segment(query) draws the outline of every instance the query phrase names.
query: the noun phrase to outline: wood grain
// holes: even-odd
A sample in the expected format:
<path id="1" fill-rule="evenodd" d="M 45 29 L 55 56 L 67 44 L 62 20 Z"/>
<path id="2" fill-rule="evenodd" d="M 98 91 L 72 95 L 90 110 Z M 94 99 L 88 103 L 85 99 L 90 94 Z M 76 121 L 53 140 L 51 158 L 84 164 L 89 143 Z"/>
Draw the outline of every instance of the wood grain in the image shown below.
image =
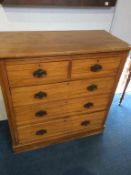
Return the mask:
<path id="1" fill-rule="evenodd" d="M 8 117 L 8 121 L 10 129 L 12 140 L 13 145 L 19 144 L 18 143 L 16 125 L 15 116 L 12 100 L 11 94 L 9 86 L 9 84 L 6 71 L 5 64 L 4 60 L 0 60 L 0 81 L 1 79 L 0 83 L 4 99 L 4 103 L 6 108 L 6 110 Z"/>
<path id="2" fill-rule="evenodd" d="M 51 102 L 64 99 L 68 99 L 68 82 L 62 82 L 64 83 L 60 83 L 45 85 L 32 86 L 26 87 L 12 88 L 11 90 L 12 94 L 12 98 L 13 100 L 14 106 L 20 106 L 34 104 Z M 40 92 L 42 92 L 47 94 L 47 96 L 41 99 L 33 97 L 36 96 L 34 95 Z"/>
<path id="3" fill-rule="evenodd" d="M 69 93 L 69 97 L 72 98 L 83 97 L 88 96 L 86 97 L 99 95 L 111 93 L 112 91 L 113 86 L 115 82 L 115 75 L 114 77 L 96 78 L 90 78 L 93 76 L 90 76 L 89 79 L 84 79 L 83 81 L 83 79 L 75 81 L 70 81 L 69 84 L 68 89 Z M 91 86 L 92 86 L 95 85 L 97 89 L 91 90 Z"/>
<path id="4" fill-rule="evenodd" d="M 44 141 L 50 140 L 54 138 L 60 137 L 69 133 L 78 132 L 79 132 L 79 130 L 83 131 L 87 131 L 99 128 L 103 125 L 100 124 L 102 124 L 105 113 L 105 111 L 103 112 L 95 113 L 86 115 L 74 116 L 75 117 L 63 118 L 58 120 L 50 121 L 52 122 L 43 123 L 36 125 L 32 125 L 24 127 L 19 127 L 18 130 L 19 138 L 19 142 L 22 143 L 27 142 L 40 140 Z M 43 135 L 36 135 L 36 132 L 41 130 L 46 130 L 47 132 Z M 81 122 L 87 121 L 91 122 L 86 126 L 83 126 Z"/>
<path id="5" fill-rule="evenodd" d="M 91 78 L 94 78 L 102 76 L 112 76 L 116 74 L 118 70 L 120 64 L 121 58 L 122 57 L 112 57 L 107 59 L 103 58 L 90 59 L 80 60 L 76 60 L 72 61 L 72 79 Z M 97 64 L 102 66 L 102 69 L 101 70 L 97 72 L 93 72 L 91 71 L 91 67 Z"/>
<path id="6" fill-rule="evenodd" d="M 49 103 L 41 103 L 34 106 L 30 105 L 29 106 L 17 107 L 15 109 L 16 115 L 16 119 L 17 123 L 22 124 L 23 124 L 23 122 L 29 123 L 38 122 L 42 122 L 53 119 L 62 117 L 63 116 L 68 116 L 77 115 L 83 113 L 89 113 L 93 112 L 107 109 L 107 105 L 109 102 L 110 93 L 105 95 L 101 95 L 97 96 L 80 98 L 67 100 L 65 101 L 61 101 Z M 47 115 L 42 119 L 36 118 L 35 113 L 39 111 L 39 110 L 43 110 L 47 112 Z M 93 107 L 89 108 L 89 109 L 84 107 L 85 104 L 90 102 L 93 103 Z"/>
<path id="7" fill-rule="evenodd" d="M 7 70 L 9 81 L 11 87 L 17 87 L 22 86 L 35 85 L 46 84 L 48 83 L 59 82 L 67 80 L 68 70 L 69 63 L 66 61 L 62 61 L 64 62 L 52 62 L 48 63 L 38 62 L 34 64 L 25 64 L 23 61 L 23 64 L 18 64 L 8 65 L 8 62 L 7 65 Z M 44 75 L 41 77 L 34 76 L 34 73 L 39 70 L 41 70 L 45 71 L 46 75 Z"/>
<path id="8" fill-rule="evenodd" d="M 89 113 L 93 112 L 107 109 L 107 105 L 109 101 L 110 94 L 106 95 L 89 97 L 66 100 L 64 100 L 52 103 L 44 103 L 32 105 L 25 106 L 15 107 L 16 124 L 19 126 L 23 126 L 27 124 L 31 124 L 42 123 L 52 120 L 57 119 L 63 117 L 67 117 L 77 115 L 79 115 L 83 113 Z M 44 116 L 43 117 L 39 117 L 35 115 L 35 114 L 40 111 L 46 111 L 47 114 Z M 84 108 L 84 104 L 91 102 L 95 104 L 94 105 L 91 109 Z M 96 99 L 98 100 L 95 100 Z"/>
<path id="9" fill-rule="evenodd" d="M 88 137 L 94 135 L 102 134 L 104 129 L 103 125 L 102 127 L 95 129 L 88 131 L 90 130 L 88 130 L 84 132 L 78 131 L 80 132 L 71 133 L 61 136 L 60 138 L 58 137 L 47 141 L 39 140 L 36 142 L 37 141 L 32 141 L 20 144 L 14 145 L 13 146 L 14 153 L 19 153 L 29 150 L 27 151 L 33 150 L 37 150 L 35 149 L 46 147 L 50 145 L 55 144 L 66 142 L 77 139 L 82 139 L 80 138 Z"/>
<path id="10" fill-rule="evenodd" d="M 104 31 L 74 31 L 70 32 L 0 32 L 0 58 L 0 79 L 6 107 L 8 115 L 9 124 L 11 132 L 13 149 L 16 151 L 23 151 L 49 145 L 55 143 L 99 133 L 102 133 L 110 106 L 115 92 L 116 87 L 130 48 L 127 44 L 108 33 Z M 38 79 L 38 75 L 43 75 L 43 68 L 48 73 L 46 77 L 45 76 Z M 41 114 L 44 116 L 41 119 Z"/>
<path id="11" fill-rule="evenodd" d="M 79 97 L 87 97 L 96 95 L 101 94 L 107 94 L 111 92 L 114 82 L 114 78 L 103 78 L 101 79 L 93 79 L 68 82 L 59 83 L 46 85 L 34 86 L 27 87 L 13 88 L 11 89 L 14 106 L 21 106 L 34 104 L 43 103 L 45 104 L 51 102 L 61 100 L 74 98 Z M 42 98 L 43 99 L 35 98 L 35 94 L 39 93 L 40 92 L 46 93 L 47 96 Z M 89 91 L 87 88 L 92 85 L 96 85 L 97 87 L 98 88 L 94 91 Z"/>
<path id="12" fill-rule="evenodd" d="M 130 49 L 128 44 L 124 42 L 105 31 L 99 30 L 96 30 L 92 31 L 67 31 L 45 32 L 0 32 L 0 43 L 2 43 L 0 46 L 0 59 L 3 58 L 23 58 L 21 57 L 28 58 L 37 57 L 63 55 L 83 54 L 96 53 L 111 52 L 116 51 L 114 52 L 121 51 L 129 51 Z"/>

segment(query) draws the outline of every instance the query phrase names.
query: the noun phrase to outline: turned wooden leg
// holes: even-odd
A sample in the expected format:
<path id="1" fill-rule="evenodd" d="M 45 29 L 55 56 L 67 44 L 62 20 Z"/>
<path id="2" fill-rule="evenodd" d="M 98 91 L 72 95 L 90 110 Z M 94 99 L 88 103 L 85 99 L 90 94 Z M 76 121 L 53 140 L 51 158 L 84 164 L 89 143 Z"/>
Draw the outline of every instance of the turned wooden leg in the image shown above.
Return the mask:
<path id="1" fill-rule="evenodd" d="M 119 106 L 120 106 L 124 97 L 126 90 L 131 79 L 131 72 L 129 72 L 128 77 L 126 81 L 126 83 L 123 91 L 120 98 L 119 102 Z"/>

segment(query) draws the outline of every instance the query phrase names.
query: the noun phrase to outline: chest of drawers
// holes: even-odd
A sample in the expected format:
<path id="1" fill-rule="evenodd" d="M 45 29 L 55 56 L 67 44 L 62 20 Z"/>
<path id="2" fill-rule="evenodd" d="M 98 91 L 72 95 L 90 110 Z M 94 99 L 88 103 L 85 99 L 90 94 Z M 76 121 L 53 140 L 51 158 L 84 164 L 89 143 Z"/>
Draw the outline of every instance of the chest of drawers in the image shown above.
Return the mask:
<path id="1" fill-rule="evenodd" d="M 34 149 L 56 143 L 100 133 L 102 133 L 107 116 L 114 94 L 118 82 L 127 56 L 130 49 L 126 43 L 116 38 L 110 34 L 104 31 L 74 31 L 70 32 L 0 32 L 0 73 L 2 90 L 7 111 L 8 118 L 12 139 L 13 148 L 15 152 L 19 152 Z"/>

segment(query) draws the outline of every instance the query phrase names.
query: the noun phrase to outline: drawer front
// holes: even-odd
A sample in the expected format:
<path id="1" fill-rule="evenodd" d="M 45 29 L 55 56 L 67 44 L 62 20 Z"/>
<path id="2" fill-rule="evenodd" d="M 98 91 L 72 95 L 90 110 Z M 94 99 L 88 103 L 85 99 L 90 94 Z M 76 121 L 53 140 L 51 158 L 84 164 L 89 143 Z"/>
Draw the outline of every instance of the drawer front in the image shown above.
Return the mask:
<path id="1" fill-rule="evenodd" d="M 56 100 L 67 99 L 68 97 L 68 84 L 66 81 L 65 83 L 61 83 L 55 84 L 46 85 L 32 86 L 28 87 L 12 88 L 11 93 L 12 93 L 12 97 L 14 105 L 15 106 L 20 106 L 34 104 L 41 103 L 45 102 L 43 103 L 51 102 Z"/>
<path id="2" fill-rule="evenodd" d="M 9 81 L 11 87 L 16 87 L 30 85 L 37 85 L 49 83 L 63 81 L 67 80 L 68 70 L 68 61 L 64 61 L 60 62 L 54 62 L 42 63 L 40 62 L 32 64 L 8 64 L 7 62 L 7 70 Z"/>
<path id="3" fill-rule="evenodd" d="M 105 112 L 100 112 L 98 113 L 91 114 L 87 115 L 82 115 L 73 117 L 58 119 L 60 120 L 55 120 L 50 122 L 38 124 L 36 125 L 32 125 L 24 127 L 20 127 L 18 128 L 18 132 L 19 142 L 21 143 L 33 141 L 47 141 L 59 138 L 63 136 L 68 135 L 71 133 L 81 131 L 90 131 L 94 129 L 101 128 L 102 126 L 105 114 Z"/>
<path id="4" fill-rule="evenodd" d="M 41 104 L 31 105 L 20 107 L 15 107 L 16 121 L 17 125 L 22 125 L 31 123 L 35 123 L 46 122 L 53 119 L 70 116 L 79 115 L 82 113 L 88 113 L 101 110 L 107 109 L 107 107 L 109 100 L 109 95 L 104 95 L 106 96 L 98 96 L 82 98 L 79 98 L 66 101 L 60 101 L 52 103 Z"/>
<path id="5" fill-rule="evenodd" d="M 103 76 L 112 75 L 116 74 L 120 64 L 121 58 L 117 57 L 114 57 L 110 58 L 106 58 L 90 59 L 78 60 L 72 61 L 72 79 L 85 78 L 91 78 Z"/>
<path id="6" fill-rule="evenodd" d="M 14 106 L 20 106 L 33 104 L 42 103 L 44 102 L 45 103 L 60 100 L 71 98 L 81 97 L 88 96 L 92 96 L 101 94 L 106 93 L 110 93 L 112 90 L 114 83 L 115 79 L 113 78 L 102 78 L 100 79 L 84 80 L 68 82 L 53 84 L 47 85 L 43 85 L 27 87 L 12 88 L 12 95 Z"/>

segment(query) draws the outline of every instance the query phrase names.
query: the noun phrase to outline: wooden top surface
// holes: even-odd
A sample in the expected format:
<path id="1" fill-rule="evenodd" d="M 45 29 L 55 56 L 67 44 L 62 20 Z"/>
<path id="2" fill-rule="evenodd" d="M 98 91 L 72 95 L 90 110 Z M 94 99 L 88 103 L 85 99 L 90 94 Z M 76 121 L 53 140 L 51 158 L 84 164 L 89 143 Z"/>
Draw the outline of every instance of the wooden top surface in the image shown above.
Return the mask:
<path id="1" fill-rule="evenodd" d="M 108 33 L 108 32 L 100 30 L 96 30 L 98 31 L 66 31 L 48 32 L 0 32 L 0 58 L 6 58 L 31 57 L 35 57 L 61 55 L 83 54 L 95 53 L 100 52 L 106 52 L 126 50 L 130 50 L 129 45 L 126 43 Z"/>

